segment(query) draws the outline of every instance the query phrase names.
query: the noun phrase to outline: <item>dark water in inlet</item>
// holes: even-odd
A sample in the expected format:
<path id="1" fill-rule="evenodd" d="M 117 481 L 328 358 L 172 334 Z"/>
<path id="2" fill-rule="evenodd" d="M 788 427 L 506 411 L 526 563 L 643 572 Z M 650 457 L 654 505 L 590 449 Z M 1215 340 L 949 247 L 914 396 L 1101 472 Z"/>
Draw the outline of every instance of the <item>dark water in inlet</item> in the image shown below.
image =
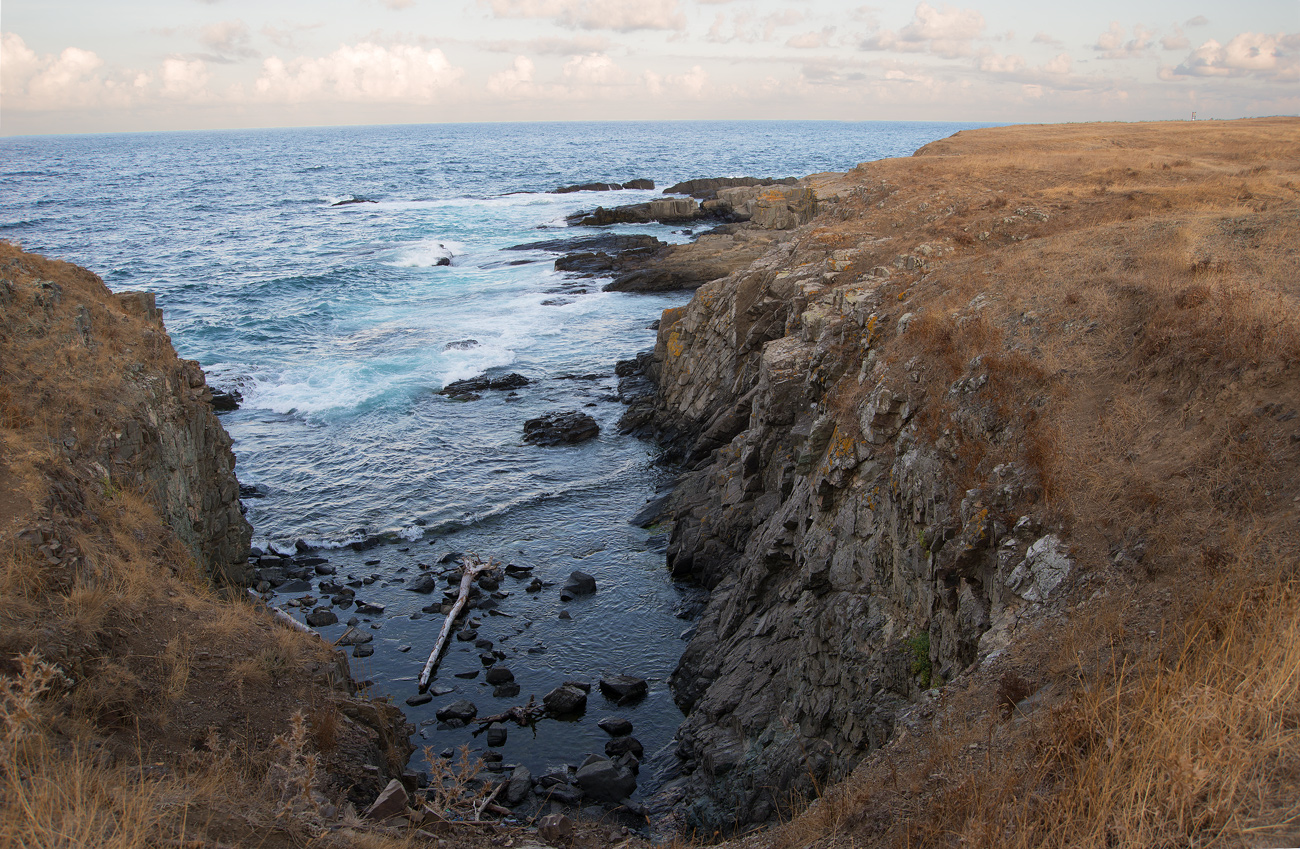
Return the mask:
<path id="1" fill-rule="evenodd" d="M 352 661 L 355 675 L 403 703 L 443 618 L 420 610 L 439 599 L 406 591 L 406 584 L 453 551 L 529 565 L 553 586 L 533 595 L 506 578 L 498 615 L 477 611 L 480 637 L 492 640 L 522 688 L 518 697 L 496 699 L 482 679 L 454 677 L 484 668 L 473 642 L 454 642 L 434 682 L 455 691 L 406 712 L 435 753 L 464 743 L 487 750 L 467 729 L 438 731 L 434 711 L 456 698 L 470 698 L 486 716 L 572 679 L 595 683 L 604 674 L 627 672 L 649 679 L 650 695 L 636 706 L 617 708 L 593 690 L 585 717 L 572 723 L 545 719 L 534 731 L 510 726 L 503 761 L 528 765 L 535 775 L 603 750 L 602 716 L 628 716 L 649 757 L 667 746 L 681 717 L 666 686 L 688 624 L 674 615 L 681 597 L 664 570 L 662 538 L 626 522 L 666 482 L 653 463 L 653 447 L 617 434 L 614 364 L 654 344 L 650 321 L 688 296 L 600 293 L 600 281 L 576 281 L 553 269 L 554 254 L 502 251 L 513 244 L 595 232 L 563 225 L 566 213 L 648 199 L 658 192 L 546 194 L 556 186 L 649 177 L 660 187 L 703 176 L 797 176 L 902 154 L 971 125 L 891 122 L 649 122 L 392 126 L 0 139 L 0 235 L 32 250 L 87 266 L 114 288 L 154 290 L 179 353 L 202 363 L 213 385 L 243 393 L 243 408 L 222 417 L 235 442 L 240 480 L 264 495 L 245 500 L 257 545 L 290 547 L 299 538 L 321 548 L 342 579 L 366 579 L 356 597 L 386 607 L 359 624 L 374 634 L 374 655 Z M 521 442 L 523 420 L 558 409 L 584 409 L 601 424 L 600 438 L 579 446 L 541 449 Z M 491 392 L 464 404 L 436 394 L 446 383 L 490 370 L 519 372 L 534 381 L 514 394 Z M 576 568 L 596 576 L 597 594 L 564 604 L 559 584 Z M 683 242 L 680 226 L 612 227 Z M 641 795 L 660 782 L 652 759 L 641 772 Z M 346 609 L 323 636 L 337 638 L 356 609 Z M 356 552 L 348 544 L 378 538 L 384 543 Z M 333 206 L 353 197 L 376 202 Z"/>

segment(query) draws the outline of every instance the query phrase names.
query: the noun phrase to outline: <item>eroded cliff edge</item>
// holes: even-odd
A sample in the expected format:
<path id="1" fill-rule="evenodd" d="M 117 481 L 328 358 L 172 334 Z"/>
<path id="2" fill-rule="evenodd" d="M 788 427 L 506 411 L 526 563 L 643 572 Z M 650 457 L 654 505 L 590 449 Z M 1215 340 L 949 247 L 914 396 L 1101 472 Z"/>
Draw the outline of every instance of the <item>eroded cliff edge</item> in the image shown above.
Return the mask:
<path id="1" fill-rule="evenodd" d="M 687 470 L 666 508 L 673 575 L 701 583 L 712 594 L 671 684 L 687 717 L 677 737 L 685 775 L 668 791 L 684 829 L 708 833 L 764 822 L 798 798 L 809 799 L 895 737 L 900 724 L 930 715 L 947 682 L 991 688 L 982 711 L 995 716 L 998 701 L 1052 689 L 1051 659 L 1067 619 L 1085 620 L 1107 607 L 1148 625 L 1169 614 L 1169 585 L 1198 586 L 1213 575 L 1245 523 L 1294 521 L 1297 458 L 1295 328 L 1286 311 L 1296 300 L 1296 120 L 1279 119 L 1216 125 L 1108 125 L 968 131 L 928 146 L 909 159 L 866 164 L 845 175 L 814 175 L 818 216 L 749 267 L 701 287 L 689 306 L 664 313 L 650 370 L 658 386 L 654 428 Z M 1257 449 L 1225 456 L 1224 444 Z"/>

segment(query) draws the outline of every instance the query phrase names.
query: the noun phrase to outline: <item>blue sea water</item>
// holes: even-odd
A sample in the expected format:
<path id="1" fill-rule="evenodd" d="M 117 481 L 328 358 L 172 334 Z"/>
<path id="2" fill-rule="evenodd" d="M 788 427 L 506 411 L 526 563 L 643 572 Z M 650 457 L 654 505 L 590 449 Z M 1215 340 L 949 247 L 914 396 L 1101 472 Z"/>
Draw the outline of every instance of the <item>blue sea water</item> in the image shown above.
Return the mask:
<path id="1" fill-rule="evenodd" d="M 556 186 L 650 178 L 659 186 L 705 176 L 792 176 L 847 169 L 862 161 L 909 154 L 923 144 L 975 125 L 895 122 L 612 122 L 594 123 L 433 125 L 13 138 L 0 139 L 0 238 L 95 270 L 113 290 L 154 290 L 178 353 L 201 362 L 213 385 L 243 393 L 243 407 L 222 417 L 234 440 L 240 480 L 265 496 L 245 500 L 258 544 L 290 545 L 299 538 L 324 548 L 341 575 L 372 579 L 357 595 L 387 608 L 361 624 L 376 633 L 374 656 L 353 664 L 380 692 L 405 697 L 441 620 L 420 610 L 431 599 L 402 590 L 404 581 L 450 553 L 468 551 L 530 565 L 556 588 L 533 595 L 510 585 L 499 616 L 477 617 L 523 686 L 521 699 L 493 699 L 480 682 L 453 677 L 482 667 L 468 642 L 450 653 L 438 675 L 457 691 L 407 714 L 422 724 L 449 698 L 472 697 L 487 715 L 568 680 L 626 671 L 650 678 L 651 696 L 625 709 L 648 753 L 665 749 L 680 718 L 666 686 L 688 624 L 673 616 L 680 597 L 664 572 L 662 538 L 625 521 L 668 480 L 653 462 L 653 447 L 617 434 L 614 364 L 652 346 L 651 320 L 689 296 L 602 293 L 599 280 L 581 280 L 553 270 L 554 253 L 504 250 L 516 244 L 596 232 L 564 225 L 570 212 L 655 198 L 657 191 L 550 194 Z M 593 694 L 592 719 L 512 732 L 504 758 L 540 771 L 602 749 L 599 696 Z M 600 438 L 580 446 L 544 450 L 521 442 L 523 420 L 558 409 L 583 409 L 600 422 Z M 491 370 L 519 372 L 534 382 L 513 394 L 488 391 L 480 401 L 456 402 L 436 393 L 445 383 Z M 598 595 L 567 604 L 557 600 L 558 583 L 575 568 L 597 576 Z M 436 751 L 480 739 L 425 723 L 418 733 Z M 683 228 L 652 225 L 613 228 L 684 242 Z M 346 545 L 377 538 L 386 544 L 360 552 Z M 331 640 L 342 634 L 342 624 L 321 630 Z"/>

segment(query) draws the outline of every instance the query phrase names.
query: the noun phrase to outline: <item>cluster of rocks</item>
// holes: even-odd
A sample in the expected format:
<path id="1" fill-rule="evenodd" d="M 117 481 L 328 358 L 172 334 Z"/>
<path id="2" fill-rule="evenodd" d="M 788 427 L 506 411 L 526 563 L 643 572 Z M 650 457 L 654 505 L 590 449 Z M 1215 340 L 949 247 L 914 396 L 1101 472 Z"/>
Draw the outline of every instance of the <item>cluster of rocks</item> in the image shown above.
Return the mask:
<path id="1" fill-rule="evenodd" d="M 766 178 L 715 178 L 679 183 L 665 191 L 670 194 L 687 194 L 688 198 L 666 198 L 611 208 L 597 207 L 594 211 L 580 212 L 566 217 L 569 226 L 606 226 L 614 224 L 683 223 L 706 221 L 717 223 L 753 222 L 755 226 L 767 229 L 787 230 L 807 222 L 816 212 L 816 197 L 811 188 L 800 186 L 793 177 L 779 180 Z"/>
<path id="2" fill-rule="evenodd" d="M 523 438 L 525 442 L 543 446 L 552 446 L 581 443 L 596 437 L 599 433 L 599 425 L 590 415 L 577 411 L 562 411 L 527 420 L 523 427 Z"/>
<path id="3" fill-rule="evenodd" d="M 481 399 L 480 393 L 484 391 L 512 391 L 528 385 L 533 381 L 517 373 L 512 373 L 502 376 L 481 375 L 477 377 L 450 382 L 437 393 L 440 395 L 447 396 L 456 401 L 472 401 Z"/>

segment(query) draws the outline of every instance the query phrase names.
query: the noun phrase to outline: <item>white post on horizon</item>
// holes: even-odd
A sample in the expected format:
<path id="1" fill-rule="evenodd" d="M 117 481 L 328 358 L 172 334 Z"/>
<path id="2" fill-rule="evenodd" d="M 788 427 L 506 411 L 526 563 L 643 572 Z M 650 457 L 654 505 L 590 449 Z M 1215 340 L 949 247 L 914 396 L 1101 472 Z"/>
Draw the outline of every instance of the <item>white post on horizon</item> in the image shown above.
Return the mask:
<path id="1" fill-rule="evenodd" d="M 1196 114 L 1197 114 L 1194 110 L 1191 114 L 1191 119 L 1192 121 L 1196 121 Z"/>

